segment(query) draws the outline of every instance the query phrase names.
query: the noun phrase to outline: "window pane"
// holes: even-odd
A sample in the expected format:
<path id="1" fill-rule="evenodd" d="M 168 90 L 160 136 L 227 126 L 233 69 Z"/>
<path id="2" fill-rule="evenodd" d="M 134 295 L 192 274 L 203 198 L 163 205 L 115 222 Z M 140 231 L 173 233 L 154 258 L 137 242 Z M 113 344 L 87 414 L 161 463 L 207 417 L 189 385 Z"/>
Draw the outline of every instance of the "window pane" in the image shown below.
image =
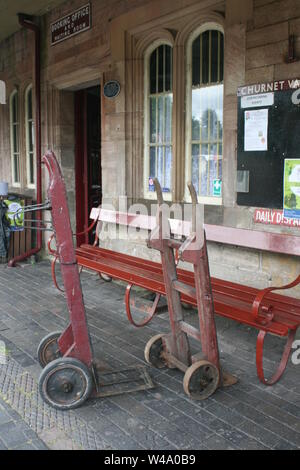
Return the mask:
<path id="1" fill-rule="evenodd" d="M 218 154 L 218 178 L 221 179 L 222 179 L 222 162 L 223 152 L 223 148 L 222 144 L 219 145 Z"/>
<path id="2" fill-rule="evenodd" d="M 20 155 L 16 154 L 14 156 L 14 182 L 16 182 L 16 183 L 20 181 L 19 164 L 19 156 Z"/>
<path id="3" fill-rule="evenodd" d="M 159 146 L 157 149 L 157 177 L 159 181 L 162 186 L 164 185 L 163 177 L 164 165 L 164 157 L 163 159 L 164 148 L 163 146 Z"/>
<path id="4" fill-rule="evenodd" d="M 165 99 L 165 142 L 167 143 L 171 142 L 172 138 L 172 95 L 168 95 Z"/>
<path id="5" fill-rule="evenodd" d="M 27 94 L 27 106 L 28 120 L 31 120 L 32 118 L 32 89 L 30 89 Z"/>
<path id="6" fill-rule="evenodd" d="M 219 128 L 217 111 L 218 105 L 218 91 L 217 87 L 211 87 L 210 90 L 210 122 L 209 126 L 210 130 L 210 141 L 216 141 L 218 138 L 218 126 Z"/>
<path id="7" fill-rule="evenodd" d="M 197 90 L 193 90 L 192 95 L 192 140 L 200 140 L 200 132 L 201 120 L 201 116 L 200 111 L 201 113 L 200 93 L 201 93 L 199 89 Z"/>
<path id="8" fill-rule="evenodd" d="M 148 146 L 149 150 L 149 177 L 157 177 L 165 191 L 171 190 L 172 162 L 172 113 L 173 95 L 169 92 L 172 88 L 172 48 L 167 45 L 160 45 L 150 56 L 149 71 L 150 91 L 148 112 L 149 138 Z"/>
<path id="9" fill-rule="evenodd" d="M 19 94 L 15 93 L 12 100 L 12 122 L 14 123 L 18 122 L 18 110 L 17 103 L 18 95 Z"/>
<path id="10" fill-rule="evenodd" d="M 171 182 L 172 164 L 172 150 L 171 146 L 167 146 L 165 149 L 165 178 L 164 187 L 169 190 L 170 190 L 171 186 Z"/>
<path id="11" fill-rule="evenodd" d="M 159 96 L 158 101 L 158 142 L 162 143 L 164 140 L 164 98 L 163 96 Z"/>
<path id="12" fill-rule="evenodd" d="M 196 190 L 198 194 L 199 192 L 199 147 L 201 146 L 197 145 L 192 145 L 192 182 Z"/>
<path id="13" fill-rule="evenodd" d="M 204 141 L 208 141 L 209 137 L 209 126 L 210 110 L 208 107 L 204 107 L 203 110 L 201 117 L 201 140 Z"/>
<path id="14" fill-rule="evenodd" d="M 222 82 L 224 78 L 224 36 L 221 32 L 220 34 L 220 79 L 219 77 L 220 82 Z"/>
<path id="15" fill-rule="evenodd" d="M 33 144 L 34 132 L 33 125 L 32 121 L 28 123 L 28 140 L 29 138 L 28 144 L 28 148 L 29 152 L 31 152 L 33 151 L 33 147 L 34 143 Z"/>
<path id="16" fill-rule="evenodd" d="M 157 138 L 156 127 L 156 99 L 157 98 L 153 97 L 151 98 L 150 99 L 150 142 L 152 143 L 156 142 Z"/>
<path id="17" fill-rule="evenodd" d="M 211 82 L 213 83 L 218 81 L 218 77 L 219 53 L 218 41 L 219 33 L 218 31 L 211 31 Z"/>
<path id="18" fill-rule="evenodd" d="M 15 125 L 14 124 L 12 128 L 13 136 L 13 153 L 19 152 L 18 151 L 17 147 L 18 143 L 17 126 Z"/>
<path id="19" fill-rule="evenodd" d="M 209 169 L 210 191 L 210 196 L 213 196 L 213 181 L 218 178 L 218 164 L 217 145 L 213 143 L 210 147 Z"/>
<path id="20" fill-rule="evenodd" d="M 159 46 L 158 51 L 158 92 L 161 93 L 164 91 L 164 46 Z"/>
<path id="21" fill-rule="evenodd" d="M 202 78 L 202 84 L 207 84 L 209 81 L 209 31 L 205 31 L 207 32 L 202 33 L 202 62 L 201 66 Z"/>
<path id="22" fill-rule="evenodd" d="M 193 41 L 192 48 L 192 86 L 196 86 L 200 85 L 200 36 Z"/>
<path id="23" fill-rule="evenodd" d="M 30 179 L 29 177 L 30 181 L 30 184 L 34 184 L 34 158 L 33 153 L 30 153 L 29 158 L 29 165 Z"/>
<path id="24" fill-rule="evenodd" d="M 203 197 L 207 195 L 207 186 L 208 182 L 207 178 L 208 174 L 208 162 L 209 158 L 208 149 L 208 144 L 203 144 L 202 146 L 201 144 L 200 165 L 200 182 L 201 180 L 200 189 L 200 193 Z"/>
<path id="25" fill-rule="evenodd" d="M 192 45 L 192 92 L 191 139 L 191 168 L 192 180 L 198 192 L 202 196 L 213 196 L 213 180 L 222 178 L 222 155 L 223 123 L 223 84 L 215 84 L 223 81 L 224 41 L 223 33 L 215 30 L 211 30 L 203 33 L 195 39 Z M 198 55 L 200 55 L 200 79 L 197 72 L 198 62 Z"/>
<path id="26" fill-rule="evenodd" d="M 150 147 L 150 172 L 149 177 L 154 178 L 156 175 L 156 148 L 154 147 Z"/>
<path id="27" fill-rule="evenodd" d="M 155 94 L 157 90 L 156 87 L 156 74 L 157 54 L 156 50 L 152 52 L 150 59 L 150 92 L 151 94 Z"/>
<path id="28" fill-rule="evenodd" d="M 165 64 L 165 90 L 166 92 L 171 91 L 172 87 L 172 57 L 171 53 L 172 51 L 170 46 L 165 46 L 165 59 L 166 57 Z"/>

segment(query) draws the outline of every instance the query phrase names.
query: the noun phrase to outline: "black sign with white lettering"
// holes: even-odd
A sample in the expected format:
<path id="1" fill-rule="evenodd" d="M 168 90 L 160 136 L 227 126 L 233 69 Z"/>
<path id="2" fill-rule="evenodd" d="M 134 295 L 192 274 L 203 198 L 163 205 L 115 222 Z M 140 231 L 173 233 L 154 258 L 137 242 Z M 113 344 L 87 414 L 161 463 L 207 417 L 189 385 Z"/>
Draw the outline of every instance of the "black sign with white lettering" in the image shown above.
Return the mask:
<path id="1" fill-rule="evenodd" d="M 237 167 L 239 171 L 249 172 L 249 192 L 237 192 L 237 205 L 276 209 L 281 209 L 283 204 L 283 183 L 284 163 L 285 159 L 292 159 L 299 158 L 300 138 L 300 79 L 288 79 L 275 82 L 243 86 L 238 89 L 238 121 L 237 144 Z"/>
<path id="2" fill-rule="evenodd" d="M 54 45 L 58 43 L 75 35 L 85 31 L 91 28 L 91 7 L 90 3 L 64 17 L 59 19 L 51 24 L 51 45 Z"/>

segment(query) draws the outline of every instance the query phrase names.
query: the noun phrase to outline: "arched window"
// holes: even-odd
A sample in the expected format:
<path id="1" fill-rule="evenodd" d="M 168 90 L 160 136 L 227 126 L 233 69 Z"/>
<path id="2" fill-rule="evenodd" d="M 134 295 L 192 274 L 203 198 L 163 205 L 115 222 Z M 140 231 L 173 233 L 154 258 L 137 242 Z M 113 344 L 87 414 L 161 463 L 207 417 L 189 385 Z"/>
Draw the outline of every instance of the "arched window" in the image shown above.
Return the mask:
<path id="1" fill-rule="evenodd" d="M 26 139 L 26 150 L 27 172 L 27 183 L 28 187 L 34 187 L 35 183 L 34 147 L 34 131 L 33 108 L 33 101 L 32 86 L 30 85 L 27 89 L 25 95 L 25 113 Z"/>
<path id="2" fill-rule="evenodd" d="M 186 145 L 187 160 L 186 173 L 187 179 L 191 179 L 195 186 L 198 194 L 203 202 L 220 203 L 222 194 L 221 190 L 222 174 L 223 134 L 223 86 L 224 64 L 224 37 L 222 31 L 217 28 L 209 28 L 191 37 L 188 47 L 187 108 L 187 117 L 186 128 L 187 132 Z"/>
<path id="3" fill-rule="evenodd" d="M 152 179 L 157 176 L 165 193 L 170 193 L 172 185 L 172 108 L 173 104 L 172 81 L 172 47 L 167 44 L 161 44 L 147 53 L 145 57 L 145 127 L 144 132 L 145 146 L 144 157 L 144 184 L 145 194 L 149 197 L 154 196 L 154 188 Z"/>
<path id="4" fill-rule="evenodd" d="M 10 126 L 11 148 L 12 176 L 12 186 L 20 186 L 20 146 L 19 123 L 19 95 L 16 89 L 10 96 Z"/>

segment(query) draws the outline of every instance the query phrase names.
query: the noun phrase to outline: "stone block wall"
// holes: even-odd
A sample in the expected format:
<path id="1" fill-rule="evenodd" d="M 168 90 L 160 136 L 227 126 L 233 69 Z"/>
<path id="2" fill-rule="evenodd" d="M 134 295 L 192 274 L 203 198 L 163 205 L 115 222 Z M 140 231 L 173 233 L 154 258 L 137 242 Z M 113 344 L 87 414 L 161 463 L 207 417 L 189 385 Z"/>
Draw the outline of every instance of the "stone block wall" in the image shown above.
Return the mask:
<path id="1" fill-rule="evenodd" d="M 206 222 L 235 227 L 298 234 L 299 229 L 258 225 L 253 223 L 254 208 L 236 207 L 236 174 L 237 88 L 241 85 L 296 77 L 300 76 L 300 62 L 286 64 L 289 34 L 295 34 L 295 52 L 300 58 L 300 0 L 183 0 L 125 0 L 92 0 L 92 29 L 54 46 L 50 46 L 50 23 L 81 6 L 81 0 L 72 0 L 64 3 L 40 19 L 42 34 L 42 151 L 52 148 L 58 156 L 66 181 L 73 228 L 75 224 L 75 188 L 74 165 L 75 146 L 74 123 L 74 90 L 95 81 L 102 86 L 108 79 L 117 79 L 121 85 L 121 93 L 114 101 L 101 97 L 102 149 L 101 147 L 104 202 L 118 203 L 118 196 L 127 196 L 132 203 L 142 201 L 143 173 L 143 69 L 142 48 L 146 43 L 146 35 L 149 44 L 162 34 L 174 41 L 174 86 L 183 88 L 184 46 L 190 24 L 195 27 L 206 18 L 223 23 L 225 34 L 224 144 L 223 176 L 224 180 L 223 207 L 206 207 Z M 213 275 L 259 287 L 285 283 L 292 280 L 299 272 L 297 259 L 217 244 L 209 244 L 209 256 Z M 33 34 L 23 29 L 0 44 L 0 78 L 6 81 L 8 97 L 15 86 L 19 87 L 22 105 L 26 88 L 32 82 L 33 72 Z M 180 103 L 174 137 L 176 152 L 175 156 L 177 172 L 174 176 L 179 188 L 173 199 L 181 203 L 184 190 L 180 181 L 184 168 L 184 111 L 185 95 L 181 93 L 174 98 Z M 8 106 L 0 106 L 0 169 L 1 179 L 11 180 Z M 160 258 L 148 252 L 143 243 L 110 241 L 107 246 L 139 256 Z M 25 155 L 24 123 L 21 123 L 21 154 Z M 19 192 L 32 194 L 32 190 L 26 189 L 24 178 Z"/>

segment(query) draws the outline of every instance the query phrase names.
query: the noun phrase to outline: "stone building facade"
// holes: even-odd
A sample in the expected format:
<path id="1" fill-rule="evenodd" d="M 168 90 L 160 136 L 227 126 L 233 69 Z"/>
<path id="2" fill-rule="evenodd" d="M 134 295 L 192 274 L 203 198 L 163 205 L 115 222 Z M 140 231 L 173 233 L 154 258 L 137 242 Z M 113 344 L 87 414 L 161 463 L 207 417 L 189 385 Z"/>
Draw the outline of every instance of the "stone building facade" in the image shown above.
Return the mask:
<path id="1" fill-rule="evenodd" d="M 42 150 L 53 149 L 61 163 L 66 182 L 73 226 L 87 223 L 79 216 L 79 209 L 87 212 L 88 198 L 82 179 L 80 153 L 83 145 L 78 136 L 85 124 L 89 111 L 86 91 L 90 89 L 99 107 L 99 151 L 92 158 L 101 158 L 101 181 L 103 201 L 117 205 L 119 196 L 127 196 L 128 204 L 142 202 L 148 205 L 155 198 L 151 189 L 151 157 L 157 170 L 161 163 L 167 201 L 182 204 L 186 199 L 186 181 L 192 175 L 198 184 L 199 198 L 205 205 L 205 223 L 250 229 L 299 234 L 299 228 L 258 224 L 253 220 L 256 207 L 237 204 L 237 173 L 238 87 L 255 83 L 263 83 L 300 78 L 300 61 L 287 61 L 292 36 L 294 57 L 300 57 L 300 2 L 295 0 L 90 0 L 91 28 L 51 45 L 51 25 L 87 4 L 82 0 L 66 1 L 37 19 L 41 31 L 42 121 Z M 29 103 L 28 95 L 34 87 L 33 33 L 21 28 L 0 43 L 0 78 L 7 84 L 7 105 L 0 107 L 0 179 L 9 181 L 11 192 L 34 196 L 34 176 L 30 182 L 30 147 L 28 143 Z M 296 257 L 209 243 L 210 268 L 214 275 L 260 287 L 287 283 L 299 275 L 299 263 Z M 214 125 L 212 116 L 207 121 L 209 126 L 217 126 L 217 136 L 207 144 L 203 144 L 199 135 L 194 137 L 194 99 L 203 97 L 211 84 L 218 88 L 218 103 L 215 107 L 218 123 Z M 143 244 L 110 241 L 109 245 L 117 249 L 141 256 L 150 256 Z M 207 156 L 205 174 L 191 162 L 201 146 L 206 145 L 205 156 L 215 144 L 213 164 Z M 104 85 L 112 79 L 120 83 L 120 93 L 113 99 L 103 96 Z M 17 92 L 17 108 L 18 146 L 13 143 L 12 100 Z M 222 194 L 213 196 L 212 183 L 222 180 Z M 161 124 L 165 135 L 158 144 L 154 142 Z M 16 183 L 14 179 L 14 153 L 19 166 Z M 203 65 L 197 79 L 197 60 Z M 205 66 L 205 54 L 210 54 L 210 58 Z M 158 107 L 149 110 L 148 102 Z M 206 66 L 210 69 L 206 78 L 204 71 Z M 202 194 L 201 183 L 206 188 Z M 160 112 L 163 117 L 160 125 Z"/>

